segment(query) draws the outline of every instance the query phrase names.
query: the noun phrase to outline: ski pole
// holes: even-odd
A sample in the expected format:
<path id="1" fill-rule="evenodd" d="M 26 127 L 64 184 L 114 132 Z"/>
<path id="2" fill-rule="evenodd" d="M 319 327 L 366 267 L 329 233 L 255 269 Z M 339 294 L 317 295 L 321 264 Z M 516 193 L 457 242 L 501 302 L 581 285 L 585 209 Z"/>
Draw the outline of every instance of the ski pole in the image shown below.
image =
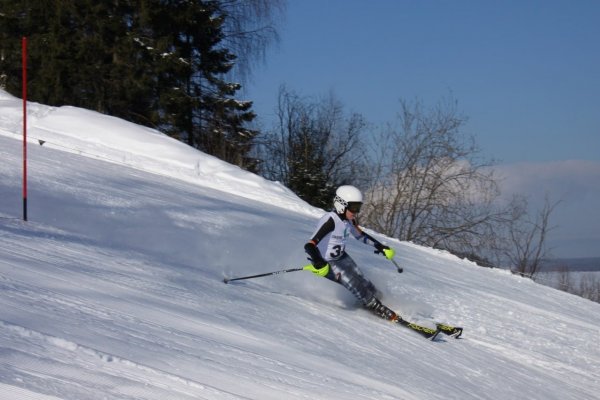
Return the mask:
<path id="1" fill-rule="evenodd" d="M 391 260 L 396 267 L 397 267 L 397 271 L 398 273 L 402 273 L 403 272 L 403 268 L 399 266 L 393 258 Z"/>
<path id="2" fill-rule="evenodd" d="M 277 271 L 265 273 L 254 275 L 241 277 L 233 278 L 227 278 L 227 277 L 223 280 L 225 284 L 232 281 L 249 279 L 274 275 L 291 272 L 304 270 L 304 267 L 299 267 L 301 268 L 296 268 L 288 269 Z"/>

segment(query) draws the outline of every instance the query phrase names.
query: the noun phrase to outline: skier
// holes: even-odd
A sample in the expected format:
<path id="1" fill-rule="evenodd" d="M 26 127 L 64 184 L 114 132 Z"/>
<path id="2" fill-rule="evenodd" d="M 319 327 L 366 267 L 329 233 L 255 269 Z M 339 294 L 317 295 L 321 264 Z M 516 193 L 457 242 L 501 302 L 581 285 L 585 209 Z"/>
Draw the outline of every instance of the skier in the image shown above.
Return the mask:
<path id="1" fill-rule="evenodd" d="M 362 193 L 356 187 L 349 185 L 339 186 L 334 197 L 334 210 L 326 214 L 319 220 L 317 228 L 309 241 L 305 244 L 304 248 L 312 263 L 306 269 L 321 277 L 327 278 L 342 285 L 347 289 L 367 308 L 373 311 L 376 315 L 389 320 L 398 320 L 398 316 L 377 298 L 378 289 L 363 274 L 354 261 L 345 250 L 347 239 L 351 233 L 357 239 L 374 246 L 376 254 L 382 254 L 388 259 L 392 259 L 395 253 L 393 249 L 381 243 L 363 231 L 359 226 L 356 220 L 356 216 L 360 211 L 363 201 Z"/>

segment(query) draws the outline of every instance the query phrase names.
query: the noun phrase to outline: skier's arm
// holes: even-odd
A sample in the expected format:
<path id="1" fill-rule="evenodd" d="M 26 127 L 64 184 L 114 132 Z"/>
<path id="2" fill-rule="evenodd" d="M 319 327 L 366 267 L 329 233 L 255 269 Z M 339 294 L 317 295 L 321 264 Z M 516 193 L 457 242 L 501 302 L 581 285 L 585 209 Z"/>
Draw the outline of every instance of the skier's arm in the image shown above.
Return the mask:
<path id="1" fill-rule="evenodd" d="M 351 220 L 353 227 L 355 231 L 354 235 L 356 239 L 361 241 L 366 244 L 376 247 L 379 245 L 381 246 L 382 244 L 374 238 L 362 230 L 357 221 L 355 217 L 354 219 Z"/>
<path id="2" fill-rule="evenodd" d="M 371 245 L 376 248 L 375 253 L 378 254 L 383 254 L 386 258 L 391 259 L 394 257 L 395 251 L 388 246 L 383 244 L 362 230 L 357 223 L 356 219 L 353 219 L 352 222 L 355 229 L 359 234 L 356 238 L 366 244 Z"/>
<path id="3" fill-rule="evenodd" d="M 305 244 L 304 249 L 313 265 L 318 269 L 324 267 L 327 263 L 323 258 L 318 248 L 315 243 L 311 240 Z"/>
<path id="4" fill-rule="evenodd" d="M 320 241 L 324 239 L 327 235 L 333 231 L 335 227 L 335 224 L 332 218 L 329 218 L 317 231 L 309 241 L 305 244 L 304 248 L 309 257 L 313 264 L 317 268 L 321 268 L 328 264 L 327 263 L 321 254 L 317 246 Z"/>

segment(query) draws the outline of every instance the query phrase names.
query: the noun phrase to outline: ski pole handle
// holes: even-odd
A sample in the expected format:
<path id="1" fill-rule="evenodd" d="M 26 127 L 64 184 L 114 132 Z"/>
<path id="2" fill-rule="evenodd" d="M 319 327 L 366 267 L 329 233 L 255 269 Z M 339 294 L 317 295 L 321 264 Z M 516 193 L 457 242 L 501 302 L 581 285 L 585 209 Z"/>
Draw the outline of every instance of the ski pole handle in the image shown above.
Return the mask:
<path id="1" fill-rule="evenodd" d="M 296 268 L 288 269 L 277 271 L 265 273 L 254 275 L 241 277 L 233 278 L 224 278 L 224 283 L 227 284 L 228 282 L 240 280 L 251 279 L 255 278 L 268 276 L 297 271 L 300 271 L 304 269 L 303 267 L 299 268 Z"/>

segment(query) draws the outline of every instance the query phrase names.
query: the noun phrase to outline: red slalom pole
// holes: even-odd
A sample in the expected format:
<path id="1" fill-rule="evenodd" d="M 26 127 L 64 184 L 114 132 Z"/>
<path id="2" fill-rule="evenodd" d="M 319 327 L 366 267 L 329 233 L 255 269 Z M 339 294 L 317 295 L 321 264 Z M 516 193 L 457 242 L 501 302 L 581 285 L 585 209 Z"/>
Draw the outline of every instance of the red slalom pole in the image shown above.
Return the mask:
<path id="1" fill-rule="evenodd" d="M 22 41 L 22 87 L 23 109 L 23 220 L 27 222 L 27 38 L 23 36 Z"/>

